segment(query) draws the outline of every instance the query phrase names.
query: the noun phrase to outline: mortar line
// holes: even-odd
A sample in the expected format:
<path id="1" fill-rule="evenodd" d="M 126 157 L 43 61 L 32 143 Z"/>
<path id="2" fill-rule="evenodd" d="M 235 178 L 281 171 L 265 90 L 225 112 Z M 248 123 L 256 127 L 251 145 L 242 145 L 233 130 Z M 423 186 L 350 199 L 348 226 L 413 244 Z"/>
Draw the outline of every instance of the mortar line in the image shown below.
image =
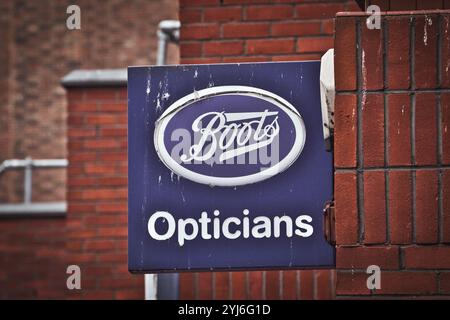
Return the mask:
<path id="1" fill-rule="evenodd" d="M 436 119 L 437 123 L 437 158 L 439 167 L 438 178 L 438 234 L 439 242 L 443 242 L 444 238 L 444 234 L 443 225 L 444 221 L 443 204 L 443 198 L 442 175 L 442 156 L 443 152 L 442 147 L 442 106 L 441 95 L 439 94 L 436 98 L 436 103 L 437 115 Z"/>
<path id="2" fill-rule="evenodd" d="M 364 95 L 365 90 L 362 90 L 362 74 L 361 31 L 361 26 L 360 19 L 357 19 L 355 24 L 356 32 L 356 39 L 357 75 L 357 87 L 358 93 L 357 104 L 357 155 L 358 159 L 357 164 L 359 170 L 357 174 L 356 186 L 357 190 L 358 225 L 358 242 L 359 244 L 363 243 L 364 235 L 364 210 L 363 206 L 364 200 L 364 178 L 362 172 L 364 165 L 363 148 L 362 144 L 363 134 L 363 115 L 362 108 L 363 110 L 362 102 L 363 104 L 361 93 Z"/>
<path id="3" fill-rule="evenodd" d="M 404 252 L 403 248 L 399 245 L 399 268 L 400 270 L 404 269 Z"/>
<path id="4" fill-rule="evenodd" d="M 437 87 L 441 88 L 441 82 L 442 58 L 442 36 L 441 32 L 442 20 L 441 15 L 438 15 L 437 20 L 437 67 L 436 65 L 437 71 L 437 76 L 436 74 L 437 80 Z"/>
<path id="5" fill-rule="evenodd" d="M 438 164 L 442 166 L 443 160 L 443 155 L 442 134 L 442 103 L 441 96 L 439 93 L 436 97 L 436 118 L 437 124 L 436 122 L 437 130 L 437 156 Z"/>
<path id="6" fill-rule="evenodd" d="M 414 170 L 411 174 L 412 184 L 412 243 L 415 244 L 416 242 L 416 173 Z"/>
<path id="7" fill-rule="evenodd" d="M 411 16 L 410 21 L 410 49 L 409 53 L 410 59 L 410 90 L 411 90 L 415 91 L 416 87 L 415 80 L 415 34 L 416 36 L 415 29 L 415 18 Z"/>
<path id="8" fill-rule="evenodd" d="M 384 123 L 385 121 L 384 130 L 384 153 L 385 167 L 388 167 L 389 151 L 388 145 L 389 137 L 389 130 L 388 132 L 389 124 L 389 118 L 388 120 L 389 108 L 387 96 L 388 95 L 384 95 Z M 390 243 L 390 227 L 389 220 L 390 216 L 389 203 L 390 205 L 389 198 L 389 175 L 388 171 L 384 168 L 385 186 L 385 207 L 386 217 L 385 215 L 386 223 L 386 243 Z"/>
<path id="9" fill-rule="evenodd" d="M 387 90 L 381 89 L 376 89 L 364 90 L 364 91 L 367 95 L 376 94 L 386 93 L 387 94 L 398 94 L 405 93 L 409 94 L 416 93 L 446 93 L 450 92 L 450 88 L 435 88 L 431 89 L 427 88 L 418 88 L 416 89 L 385 89 Z M 343 90 L 336 93 L 338 95 L 351 95 L 359 93 L 361 91 L 355 90 Z"/>
<path id="10" fill-rule="evenodd" d="M 389 167 L 389 143 L 388 145 L 389 137 L 389 111 L 388 96 L 385 92 L 388 86 L 388 81 L 387 77 L 388 73 L 388 57 L 389 29 L 388 19 L 384 16 L 382 19 L 383 53 L 383 86 L 384 96 L 383 94 L 384 102 L 384 147 L 385 167 Z M 390 207 L 389 209 L 390 201 L 389 174 L 387 170 L 383 170 L 385 179 L 385 209 L 386 215 L 385 219 L 386 223 L 386 243 L 390 245 L 391 239 L 390 234 L 391 230 L 390 223 Z"/>
<path id="11" fill-rule="evenodd" d="M 444 222 L 443 203 L 443 196 L 442 175 L 442 170 L 439 170 L 438 173 L 438 235 L 439 243 L 443 243 L 444 241 L 444 233 L 443 226 Z"/>
<path id="12" fill-rule="evenodd" d="M 415 168 L 419 168 L 416 166 L 415 151 L 415 119 L 416 99 L 416 95 L 412 93 L 411 98 L 411 163 Z M 416 170 L 413 170 L 411 174 L 412 188 L 412 242 L 416 244 Z"/>
<path id="13" fill-rule="evenodd" d="M 435 165 L 429 165 L 411 166 L 407 166 L 405 165 L 403 166 L 378 167 L 370 167 L 362 169 L 354 168 L 337 168 L 336 167 L 335 172 L 340 173 L 357 172 L 376 171 L 409 171 L 413 172 L 420 170 L 424 171 L 429 170 L 433 171 L 440 170 L 446 170 L 450 169 L 450 165 L 441 165 L 443 166 Z"/>
<path id="14" fill-rule="evenodd" d="M 388 30 L 389 26 L 387 17 L 382 17 L 382 26 L 383 46 L 383 91 L 385 92 L 388 87 L 388 81 L 387 77 L 388 73 L 388 51 L 389 35 Z"/>

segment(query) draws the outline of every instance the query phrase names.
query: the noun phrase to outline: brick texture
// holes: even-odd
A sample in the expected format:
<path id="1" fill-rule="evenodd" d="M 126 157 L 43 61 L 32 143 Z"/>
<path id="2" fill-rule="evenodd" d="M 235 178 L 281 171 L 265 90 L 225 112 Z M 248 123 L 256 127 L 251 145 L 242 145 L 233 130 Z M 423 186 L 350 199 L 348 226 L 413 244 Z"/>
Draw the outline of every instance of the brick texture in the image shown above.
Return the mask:
<path id="1" fill-rule="evenodd" d="M 383 269 L 399 269 L 399 247 L 363 247 L 359 246 L 347 247 L 342 246 L 337 248 L 337 262 L 336 269 L 366 269 L 370 265 L 377 265 Z"/>
<path id="2" fill-rule="evenodd" d="M 361 42 L 362 46 L 361 57 L 361 80 L 363 89 L 372 90 L 382 89 L 384 85 L 384 81 L 383 76 L 384 72 L 383 58 L 384 46 L 383 25 L 381 29 L 373 29 L 373 30 L 363 27 L 361 30 Z M 365 21 L 361 21 L 362 25 Z"/>
<path id="3" fill-rule="evenodd" d="M 416 95 L 415 118 L 415 163 L 418 165 L 432 165 L 437 163 L 437 125 L 436 96 L 432 93 L 420 93 Z"/>
<path id="4" fill-rule="evenodd" d="M 75 94 L 70 94 L 73 89 L 69 89 L 69 120 L 68 125 L 69 139 L 68 158 L 70 165 L 68 173 L 68 189 L 67 196 L 69 204 L 66 233 L 66 243 L 67 263 L 78 264 L 82 270 L 83 290 L 68 292 L 68 298 L 93 299 L 97 298 L 114 299 L 142 299 L 144 294 L 144 280 L 142 275 L 131 275 L 127 269 L 127 147 L 126 128 L 127 124 L 126 88 L 83 89 Z M 70 121 L 71 117 L 78 121 Z M 186 280 L 182 276 L 181 283 Z"/>
<path id="5" fill-rule="evenodd" d="M 183 2 L 180 8 L 180 15 L 183 25 L 181 30 L 180 55 L 182 63 L 242 62 L 267 61 L 316 60 L 320 58 L 323 53 L 333 46 L 333 18 L 338 11 L 360 10 L 355 5 L 354 1 L 346 0 L 330 0 L 317 2 L 311 1 L 306 3 L 302 1 L 269 1 L 231 0 L 229 1 L 190 1 Z M 220 42 L 226 39 L 235 42 L 239 42 L 245 48 L 243 52 L 232 45 L 228 47 L 226 42 Z M 209 40 L 215 40 L 215 45 L 211 44 Z"/>
<path id="6" fill-rule="evenodd" d="M 358 217 L 357 198 L 357 182 L 356 174 L 352 173 L 335 173 L 335 188 L 334 193 L 335 197 L 336 223 L 336 242 L 338 245 L 345 244 L 356 244 L 359 239 Z"/>
<path id="7" fill-rule="evenodd" d="M 386 212 L 386 201 L 385 178 L 384 172 L 378 171 L 366 171 L 363 176 L 364 182 L 364 208 L 363 206 L 364 214 L 364 244 L 371 244 L 384 243 L 386 240 L 386 217 L 384 213 Z"/>
<path id="8" fill-rule="evenodd" d="M 406 89 L 410 88 L 411 75 L 410 74 L 410 27 L 409 23 L 410 17 L 406 16 L 401 17 L 387 17 L 385 21 L 388 35 L 387 54 L 387 60 L 389 68 L 386 81 L 388 89 Z"/>
<path id="9" fill-rule="evenodd" d="M 337 167 L 356 167 L 356 157 L 357 135 L 357 113 L 356 109 L 357 95 L 337 95 L 335 98 L 335 117 L 334 138 L 335 144 L 341 146 L 334 150 L 334 165 Z"/>
<path id="10" fill-rule="evenodd" d="M 354 22 L 354 19 L 341 17 L 335 27 L 335 43 L 334 47 L 335 51 L 335 61 L 339 61 L 341 63 L 335 63 L 335 81 L 336 91 L 355 90 L 357 86 L 357 74 L 356 70 L 357 66 L 356 45 L 356 26 Z"/>
<path id="11" fill-rule="evenodd" d="M 87 0 L 81 0 L 76 3 L 81 9 L 81 30 L 69 30 L 65 27 L 66 9 L 73 2 L 41 0 L 30 1 L 2 1 L 0 9 L 0 42 L 5 45 L 0 48 L 1 67 L 0 78 L 0 99 L 1 103 L 0 130 L 0 162 L 8 158 L 23 158 L 29 156 L 35 158 L 66 158 L 66 124 L 67 108 L 64 89 L 59 85 L 60 79 L 73 69 L 125 68 L 129 65 L 150 64 L 155 62 L 157 40 L 155 35 L 159 19 L 177 18 L 177 2 L 166 0 L 149 1 L 135 0 L 125 3 L 120 0 L 110 0 L 95 3 Z M 50 201 L 63 200 L 65 196 L 65 170 L 61 169 L 35 171 L 34 176 L 33 201 Z M 22 201 L 22 174 L 7 171 L 0 180 L 0 201 Z M 169 61 L 173 63 L 179 58 L 176 46 L 171 45 L 169 52 Z"/>
<path id="12" fill-rule="evenodd" d="M 388 196 L 389 202 L 389 220 L 388 222 L 390 227 L 389 236 L 391 243 L 396 244 L 410 244 L 412 240 L 413 211 L 412 213 L 412 175 L 410 171 L 391 171 L 388 173 L 389 185 L 389 192 Z"/>
<path id="13" fill-rule="evenodd" d="M 287 271 L 259 271 L 237 272 L 195 273 L 182 273 L 180 276 L 180 299 L 207 299 L 226 300 L 230 299 L 237 300 L 276 300 L 319 299 L 326 300 L 334 298 L 334 284 L 335 274 L 333 270 L 292 270 Z"/>
<path id="14" fill-rule="evenodd" d="M 363 94 L 361 103 L 362 123 L 363 159 L 364 167 L 376 167 L 383 166 L 385 161 L 385 156 L 384 152 L 385 144 L 384 132 L 385 128 L 384 105 L 383 95 L 377 94 Z"/>
<path id="15" fill-rule="evenodd" d="M 126 110 L 126 90 L 122 90 L 120 101 L 115 100 L 117 92 L 92 89 L 89 93 L 81 89 L 66 92 L 60 84 L 61 78 L 74 69 L 124 68 L 130 65 L 155 63 L 157 41 L 155 33 L 159 19 L 177 19 L 177 1 L 161 0 L 150 1 L 140 0 L 127 1 L 113 0 L 96 2 L 84 0 L 76 1 L 81 9 L 81 30 L 68 30 L 65 25 L 67 7 L 74 2 L 45 0 L 27 1 L 0 1 L 0 162 L 9 158 L 69 158 L 70 169 L 33 170 L 33 201 L 54 201 L 69 200 L 68 217 L 59 219 L 1 219 L 0 224 L 0 295 L 0 299 L 97 298 L 143 298 L 143 278 L 128 275 L 126 263 L 126 147 L 124 114 Z M 22 201 L 23 173 L 8 172 L 0 176 L 0 203 Z M 66 267 L 72 263 L 81 265 L 83 293 L 66 290 Z M 169 62 L 178 62 L 178 49 L 172 44 L 169 49 Z M 66 197 L 66 184 L 71 189 Z"/>
<path id="16" fill-rule="evenodd" d="M 335 54 L 336 76 L 337 95 L 335 113 L 335 206 L 337 255 L 336 296 L 401 296 L 405 298 L 433 296 L 449 299 L 450 295 L 450 231 L 449 204 L 450 174 L 448 169 L 450 142 L 447 128 L 450 124 L 449 112 L 448 77 L 447 66 L 450 62 L 448 52 L 448 11 L 408 12 L 386 13 L 382 15 L 382 31 L 366 30 L 361 15 L 341 14 L 336 17 Z M 386 10 L 442 9 L 445 3 L 441 1 L 381 1 L 371 1 Z M 381 290 L 368 290 L 366 268 L 373 264 L 381 267 Z M 354 125 L 356 125 L 356 136 L 352 135 Z M 356 114 L 356 120 L 350 117 L 351 112 Z"/>
<path id="17" fill-rule="evenodd" d="M 387 116 L 388 120 L 387 123 L 388 131 L 388 151 L 387 149 L 388 157 L 388 163 L 392 166 L 410 165 L 412 156 L 411 151 L 411 97 L 407 94 L 390 94 L 387 96 L 388 112 Z"/>
<path id="18" fill-rule="evenodd" d="M 438 215 L 439 217 L 438 208 L 438 179 L 436 171 L 418 171 L 416 174 L 416 188 L 415 192 L 416 196 L 415 198 L 416 208 L 416 219 L 415 223 L 416 227 L 416 242 L 424 244 L 437 243 L 439 234 L 438 233 Z"/>
<path id="19" fill-rule="evenodd" d="M 437 85 L 437 39 L 439 26 L 438 23 L 437 15 L 431 14 L 433 15 L 421 16 L 416 17 L 414 22 L 415 36 L 415 50 L 414 54 L 415 58 L 415 71 L 414 75 L 416 87 L 419 88 L 435 88 Z M 433 66 L 433 68 L 425 69 L 422 66 L 426 64 Z"/>

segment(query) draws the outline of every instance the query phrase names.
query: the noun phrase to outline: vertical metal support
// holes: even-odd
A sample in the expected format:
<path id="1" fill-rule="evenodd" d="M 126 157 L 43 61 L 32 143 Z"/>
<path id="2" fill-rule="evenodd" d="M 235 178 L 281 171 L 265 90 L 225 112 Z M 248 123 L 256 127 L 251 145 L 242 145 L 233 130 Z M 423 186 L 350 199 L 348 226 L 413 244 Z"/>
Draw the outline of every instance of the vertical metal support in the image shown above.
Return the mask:
<path id="1" fill-rule="evenodd" d="M 28 156 L 25 160 L 24 184 L 24 202 L 26 203 L 30 203 L 32 199 L 32 159 Z"/>
<path id="2" fill-rule="evenodd" d="M 164 65 L 166 61 L 166 57 L 167 45 L 168 36 L 163 32 L 160 30 L 157 31 L 158 40 L 158 44 L 156 61 L 156 65 Z"/>
<path id="3" fill-rule="evenodd" d="M 156 65 L 166 65 L 167 46 L 168 42 L 178 43 L 179 37 L 180 21 L 174 20 L 162 20 L 159 24 L 157 34 L 158 40 L 158 44 L 156 61 Z"/>
<path id="4" fill-rule="evenodd" d="M 145 300 L 157 300 L 157 296 L 158 278 L 156 274 L 145 274 Z"/>

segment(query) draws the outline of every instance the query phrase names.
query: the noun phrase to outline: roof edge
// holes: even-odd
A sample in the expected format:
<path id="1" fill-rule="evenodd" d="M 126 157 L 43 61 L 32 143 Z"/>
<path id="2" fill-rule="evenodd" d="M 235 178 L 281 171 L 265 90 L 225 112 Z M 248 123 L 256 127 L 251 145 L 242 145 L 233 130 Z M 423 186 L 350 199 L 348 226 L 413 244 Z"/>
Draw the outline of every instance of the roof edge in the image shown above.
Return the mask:
<path id="1" fill-rule="evenodd" d="M 88 70 L 84 69 L 74 70 L 62 78 L 61 83 L 65 88 L 78 87 L 118 87 L 127 86 L 127 68 L 121 69 L 98 69 Z"/>

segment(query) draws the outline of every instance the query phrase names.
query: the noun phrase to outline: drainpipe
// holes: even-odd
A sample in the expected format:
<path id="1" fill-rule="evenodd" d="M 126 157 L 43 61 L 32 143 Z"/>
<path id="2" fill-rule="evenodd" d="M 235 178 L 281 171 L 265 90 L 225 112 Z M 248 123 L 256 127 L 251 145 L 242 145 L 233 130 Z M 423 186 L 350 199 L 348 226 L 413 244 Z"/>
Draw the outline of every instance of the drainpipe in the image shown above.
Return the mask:
<path id="1" fill-rule="evenodd" d="M 165 65 L 167 56 L 167 46 L 168 42 L 178 43 L 179 39 L 180 21 L 176 20 L 164 20 L 159 23 L 157 34 L 158 40 L 157 58 L 156 61 L 156 65 Z"/>
<path id="2" fill-rule="evenodd" d="M 178 299 L 178 292 L 179 276 L 176 272 L 172 274 L 145 274 L 145 300 L 152 300 L 160 299 L 164 300 L 174 300 Z M 179 39 L 180 21 L 174 20 L 164 20 L 159 23 L 157 32 L 158 42 L 156 65 L 165 65 L 167 60 L 167 46 L 169 42 L 178 43 Z"/>

